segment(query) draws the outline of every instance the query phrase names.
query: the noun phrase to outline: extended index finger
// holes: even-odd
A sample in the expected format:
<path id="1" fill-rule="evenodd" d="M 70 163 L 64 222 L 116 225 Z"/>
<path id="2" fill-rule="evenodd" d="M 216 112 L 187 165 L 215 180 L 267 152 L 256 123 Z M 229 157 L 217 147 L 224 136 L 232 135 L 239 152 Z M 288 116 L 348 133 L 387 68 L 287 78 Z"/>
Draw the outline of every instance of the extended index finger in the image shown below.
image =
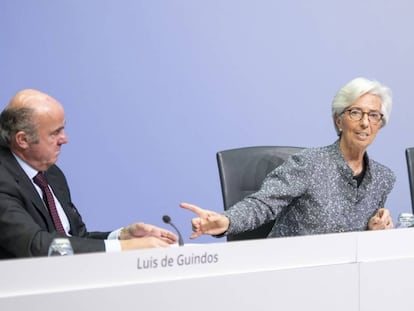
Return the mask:
<path id="1" fill-rule="evenodd" d="M 199 216 L 203 216 L 206 215 L 206 211 L 203 209 L 195 205 L 188 203 L 183 202 L 178 205 L 182 208 L 187 209 L 195 213 Z"/>
<path id="2" fill-rule="evenodd" d="M 378 211 L 378 215 L 381 219 L 382 220 L 386 220 L 389 216 L 389 211 L 385 208 L 380 208 Z"/>

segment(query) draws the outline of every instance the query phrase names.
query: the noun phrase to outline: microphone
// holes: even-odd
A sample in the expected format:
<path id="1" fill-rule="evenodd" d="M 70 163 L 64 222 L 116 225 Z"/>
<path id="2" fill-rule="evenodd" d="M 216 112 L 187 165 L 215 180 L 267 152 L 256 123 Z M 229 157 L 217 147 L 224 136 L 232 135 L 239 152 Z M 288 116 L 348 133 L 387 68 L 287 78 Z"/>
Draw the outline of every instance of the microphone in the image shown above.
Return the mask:
<path id="1" fill-rule="evenodd" d="M 180 232 L 176 226 L 171 222 L 171 218 L 167 215 L 164 215 L 162 218 L 163 222 L 170 225 L 174 228 L 178 235 L 179 240 L 178 241 L 179 246 L 183 246 L 184 244 L 182 236 Z"/>

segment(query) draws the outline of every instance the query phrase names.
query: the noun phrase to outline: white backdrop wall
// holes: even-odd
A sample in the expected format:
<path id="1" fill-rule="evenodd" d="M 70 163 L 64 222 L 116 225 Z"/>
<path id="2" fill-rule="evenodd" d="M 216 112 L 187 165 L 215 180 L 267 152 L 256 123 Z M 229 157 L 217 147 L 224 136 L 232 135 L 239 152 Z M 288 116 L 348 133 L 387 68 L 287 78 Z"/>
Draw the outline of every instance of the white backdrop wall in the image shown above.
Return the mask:
<path id="1" fill-rule="evenodd" d="M 187 201 L 218 211 L 223 209 L 215 153 L 220 150 L 251 145 L 271 145 L 320 146 L 332 143 L 336 138 L 330 114 L 331 99 L 340 87 L 357 76 L 376 79 L 391 87 L 394 94 L 394 108 L 389 124 L 382 130 L 369 150 L 370 156 L 394 169 L 398 180 L 387 204 L 396 220 L 398 213 L 411 211 L 405 156 L 405 147 L 414 146 L 411 97 L 414 47 L 412 33 L 414 4 L 411 0 L 281 1 L 259 0 L 198 1 L 136 0 L 74 0 L 70 1 L 38 0 L 0 0 L 0 109 L 4 107 L 15 93 L 22 88 L 37 88 L 57 98 L 65 106 L 69 142 L 64 148 L 58 163 L 67 174 L 74 200 L 90 230 L 109 230 L 139 220 L 163 226 L 161 216 L 168 213 L 182 230 L 187 242 L 191 231 L 190 221 L 193 215 L 178 208 L 178 202 Z M 218 240 L 204 236 L 197 241 L 205 243 Z"/>

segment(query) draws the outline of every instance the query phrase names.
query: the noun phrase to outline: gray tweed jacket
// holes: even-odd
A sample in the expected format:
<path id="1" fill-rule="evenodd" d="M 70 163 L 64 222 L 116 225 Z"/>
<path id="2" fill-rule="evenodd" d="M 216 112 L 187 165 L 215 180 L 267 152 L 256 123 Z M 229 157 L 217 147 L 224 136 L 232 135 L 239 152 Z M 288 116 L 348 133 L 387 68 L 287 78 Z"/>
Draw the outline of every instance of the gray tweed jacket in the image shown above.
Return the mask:
<path id="1" fill-rule="evenodd" d="M 290 157 L 285 163 L 278 167 L 267 176 L 260 190 L 234 205 L 223 213 L 230 218 L 230 225 L 227 234 L 234 234 L 254 229 L 265 223 L 275 220 L 275 224 L 268 237 L 292 236 L 366 230 L 370 218 L 374 215 L 378 208 L 384 207 L 385 201 L 395 182 L 395 175 L 389 168 L 371 159 L 365 153 L 366 173 L 359 187 L 352 171 L 340 152 L 338 139 L 334 144 L 323 147 L 306 149 Z"/>

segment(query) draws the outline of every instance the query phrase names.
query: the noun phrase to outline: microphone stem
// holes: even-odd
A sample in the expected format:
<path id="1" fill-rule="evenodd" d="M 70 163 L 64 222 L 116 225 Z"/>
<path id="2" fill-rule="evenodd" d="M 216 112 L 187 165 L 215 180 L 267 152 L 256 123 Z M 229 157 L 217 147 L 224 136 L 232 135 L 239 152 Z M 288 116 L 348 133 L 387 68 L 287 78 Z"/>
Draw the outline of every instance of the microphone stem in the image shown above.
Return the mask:
<path id="1" fill-rule="evenodd" d="M 170 221 L 169 224 L 174 228 L 178 235 L 178 240 L 179 238 L 178 242 L 179 246 L 183 246 L 184 244 L 183 239 L 180 232 L 176 226 Z"/>
<path id="2" fill-rule="evenodd" d="M 162 220 L 166 223 L 170 225 L 174 228 L 177 233 L 179 241 L 178 239 L 178 242 L 179 246 L 183 246 L 184 244 L 182 236 L 180 232 L 176 226 L 171 222 L 171 218 L 167 215 L 164 215 L 162 218 Z"/>

